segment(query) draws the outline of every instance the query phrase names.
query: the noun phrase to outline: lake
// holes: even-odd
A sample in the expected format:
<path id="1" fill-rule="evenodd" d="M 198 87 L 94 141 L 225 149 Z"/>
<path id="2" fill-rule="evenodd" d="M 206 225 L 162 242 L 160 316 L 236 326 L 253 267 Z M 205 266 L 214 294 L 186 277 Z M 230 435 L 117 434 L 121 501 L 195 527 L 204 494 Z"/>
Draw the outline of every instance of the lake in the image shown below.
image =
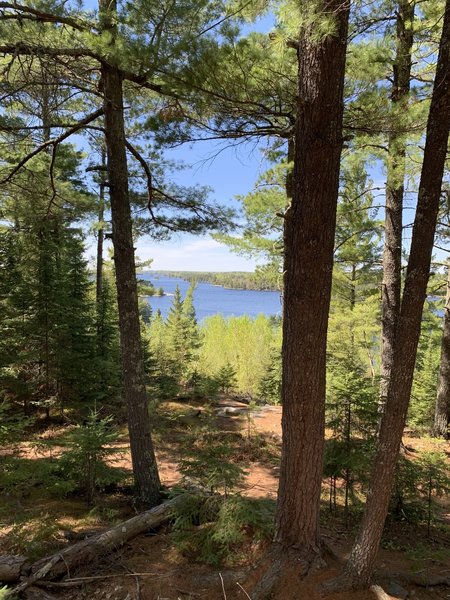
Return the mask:
<path id="1" fill-rule="evenodd" d="M 219 313 L 225 317 L 245 315 L 254 317 L 262 313 L 269 316 L 274 315 L 281 316 L 281 297 L 279 292 L 229 289 L 207 283 L 198 282 L 194 294 L 194 302 L 197 318 L 200 321 L 209 316 Z M 139 278 L 152 282 L 155 288 L 162 287 L 167 295 L 161 297 L 153 296 L 148 299 L 154 313 L 158 308 L 164 317 L 166 317 L 172 304 L 174 291 L 178 284 L 183 299 L 189 287 L 189 282 L 178 278 L 163 276 L 155 276 L 150 273 L 138 274 Z"/>

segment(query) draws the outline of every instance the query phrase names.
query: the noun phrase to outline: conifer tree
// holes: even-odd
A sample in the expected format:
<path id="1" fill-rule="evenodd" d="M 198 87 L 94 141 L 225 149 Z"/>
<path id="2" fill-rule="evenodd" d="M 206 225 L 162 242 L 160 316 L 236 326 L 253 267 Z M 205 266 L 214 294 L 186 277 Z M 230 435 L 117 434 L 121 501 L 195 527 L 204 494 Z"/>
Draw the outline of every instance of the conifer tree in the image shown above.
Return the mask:
<path id="1" fill-rule="evenodd" d="M 437 392 L 436 397 L 432 430 L 432 434 L 437 437 L 446 437 L 450 434 L 448 430 L 450 415 L 450 266 L 447 275 L 447 285 L 444 309 L 443 326 L 441 342 L 440 363 Z"/>
<path id="2" fill-rule="evenodd" d="M 359 533 L 353 547 L 342 577 L 331 585 L 340 590 L 367 586 L 371 578 L 386 516 L 395 473 L 395 469 L 407 412 L 410 396 L 424 301 L 426 296 L 445 163 L 447 151 L 450 122 L 450 2 L 446 1 L 434 87 L 429 112 L 422 170 L 410 252 L 395 341 L 393 362 L 387 400 L 382 420 L 377 448 L 373 466 L 365 510 Z"/>
<path id="3" fill-rule="evenodd" d="M 191 285 L 188 290 L 185 299 L 182 299 L 180 290 L 177 284 L 172 304 L 166 323 L 167 345 L 169 349 L 170 370 L 175 376 L 179 385 L 185 385 L 188 381 L 193 361 L 195 357 L 195 353 L 199 346 L 199 334 L 193 302 L 193 294 L 195 286 Z"/>
<path id="4" fill-rule="evenodd" d="M 46 65 L 56 65 L 54 76 L 70 90 L 81 89 L 94 105 L 94 110 L 87 114 L 82 106 L 68 116 L 68 122 L 47 123 L 38 128 L 46 133 L 46 140 L 31 151 L 25 149 L 17 159 L 12 161 L 2 183 L 10 182 L 39 153 L 48 153 L 50 180 L 54 188 L 54 158 L 60 153 L 62 144 L 69 136 L 89 128 L 106 132 L 108 183 L 113 225 L 112 238 L 115 250 L 116 275 L 123 368 L 123 389 L 129 411 L 130 438 L 138 495 L 150 503 L 156 502 L 159 495 L 159 484 L 151 441 L 145 394 L 142 349 L 140 341 L 127 162 L 127 152 L 138 162 L 144 174 L 146 194 L 139 194 L 141 203 L 145 202 L 155 236 L 178 229 L 202 231 L 210 227 L 222 226 L 230 215 L 230 211 L 212 208 L 205 203 L 205 194 L 188 188 L 180 199 L 179 190 L 162 189 L 156 186 L 149 163 L 125 137 L 124 106 L 125 80 L 132 89 L 133 101 L 137 101 L 135 90 L 150 90 L 159 98 L 151 97 L 152 110 L 159 110 L 165 98 L 178 99 L 177 86 L 165 85 L 163 69 L 155 69 L 154 59 L 174 73 L 185 64 L 177 59 L 189 45 L 192 53 L 216 46 L 209 39 L 224 13 L 223 2 L 199 9 L 197 3 L 186 2 L 166 5 L 145 0 L 137 6 L 126 5 L 126 14 L 118 11 L 115 3 L 100 2 L 98 20 L 78 9 L 56 7 L 52 3 L 45 9 L 36 9 L 23 5 L 8 5 L 0 16 L 3 40 L 0 50 L 8 55 L 11 68 L 19 55 L 30 66 L 37 55 L 46 61 Z M 180 20 L 190 18 L 190 27 L 179 27 Z M 63 133 L 49 136 L 56 129 Z M 105 120 L 103 125 L 98 121 L 103 115 Z M 15 130 L 20 131 L 20 126 L 13 123 Z M 135 34 L 129 35 L 131 25 Z M 164 212 L 169 206 L 169 216 Z M 22 43 L 26 34 L 27 44 Z"/>
<path id="5" fill-rule="evenodd" d="M 399 0 L 396 15 L 396 54 L 394 59 L 391 98 L 392 113 L 391 118 L 392 128 L 389 134 L 387 170 L 383 265 L 382 302 L 382 338 L 380 397 L 380 413 L 384 409 L 392 366 L 396 327 L 400 310 L 401 288 L 401 278 L 403 205 L 406 165 L 406 148 L 405 131 L 409 114 L 408 105 L 411 75 L 415 3 L 408 0 Z"/>
<path id="6" fill-rule="evenodd" d="M 128 180 L 124 114 L 123 76 L 118 64 L 117 47 L 117 5 L 115 1 L 99 0 L 99 11 L 101 31 L 108 40 L 111 63 L 102 63 L 101 72 L 103 91 L 103 107 L 107 157 L 107 166 L 112 224 L 112 235 L 117 292 L 123 381 L 123 394 L 127 410 L 131 452 L 137 496 L 141 502 L 152 506 L 158 503 L 160 496 L 160 481 L 152 442 L 145 384 L 144 361 L 141 342 L 136 274 Z"/>
<path id="7" fill-rule="evenodd" d="M 283 549 L 294 548 L 298 550 L 306 571 L 317 557 L 320 548 L 319 515 L 323 460 L 325 397 L 325 373 L 327 322 L 329 309 L 342 141 L 343 94 L 349 9 L 349 3 L 328 1 L 318 5 L 312 1 L 299 8 L 301 21 L 300 33 L 294 42 L 298 60 L 298 97 L 291 205 L 285 217 L 284 240 L 284 288 L 282 397 L 283 415 L 282 419 L 283 439 L 275 540 Z"/>

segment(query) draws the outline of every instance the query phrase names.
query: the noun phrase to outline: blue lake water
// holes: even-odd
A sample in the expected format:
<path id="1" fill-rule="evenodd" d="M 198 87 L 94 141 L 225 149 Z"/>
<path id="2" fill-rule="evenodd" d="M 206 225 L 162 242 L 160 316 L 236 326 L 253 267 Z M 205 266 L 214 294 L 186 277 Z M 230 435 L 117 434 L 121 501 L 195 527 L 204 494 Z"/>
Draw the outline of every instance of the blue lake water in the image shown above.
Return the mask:
<path id="1" fill-rule="evenodd" d="M 245 315 L 255 317 L 260 314 L 281 316 L 281 297 L 279 292 L 269 291 L 258 291 L 229 289 L 207 283 L 198 283 L 194 292 L 194 302 L 197 318 L 200 321 L 206 317 L 219 313 L 225 317 Z M 154 313 L 158 308 L 164 317 L 166 317 L 173 301 L 173 294 L 178 284 L 183 299 L 189 287 L 189 282 L 178 278 L 163 276 L 155 276 L 150 273 L 138 274 L 139 278 L 151 281 L 155 288 L 162 287 L 167 295 L 160 297 L 153 296 L 148 299 Z"/>

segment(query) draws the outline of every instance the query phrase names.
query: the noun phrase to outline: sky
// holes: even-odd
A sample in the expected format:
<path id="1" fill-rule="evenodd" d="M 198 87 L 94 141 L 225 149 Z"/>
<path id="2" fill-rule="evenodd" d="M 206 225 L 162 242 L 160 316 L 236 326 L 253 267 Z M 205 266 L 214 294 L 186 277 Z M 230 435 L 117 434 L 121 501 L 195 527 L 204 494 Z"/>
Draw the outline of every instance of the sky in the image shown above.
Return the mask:
<path id="1" fill-rule="evenodd" d="M 204 141 L 169 152 L 168 157 L 180 160 L 190 165 L 187 169 L 178 174 L 176 178 L 177 183 L 188 185 L 198 184 L 212 187 L 210 199 L 219 204 L 238 207 L 235 197 L 251 191 L 258 177 L 268 167 L 263 157 L 263 146 L 256 147 L 254 143 L 227 148 L 221 143 Z M 226 271 L 253 271 L 256 265 L 255 260 L 242 257 L 230 252 L 227 246 L 218 242 L 208 235 L 175 234 L 169 242 L 156 242 L 149 238 L 140 238 L 136 244 L 136 252 L 140 259 L 153 258 L 152 268 L 156 270 Z"/>

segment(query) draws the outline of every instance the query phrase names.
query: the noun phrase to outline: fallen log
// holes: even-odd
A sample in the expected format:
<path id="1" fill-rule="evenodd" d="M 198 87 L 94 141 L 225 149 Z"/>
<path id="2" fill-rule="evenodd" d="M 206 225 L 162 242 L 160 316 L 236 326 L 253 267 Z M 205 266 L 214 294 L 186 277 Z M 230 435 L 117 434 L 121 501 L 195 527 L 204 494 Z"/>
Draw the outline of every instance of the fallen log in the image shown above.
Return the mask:
<path id="1" fill-rule="evenodd" d="M 20 577 L 24 572 L 27 565 L 29 565 L 28 561 L 26 557 L 20 556 L 7 555 L 5 556 L 0 556 L 0 582 L 7 583 L 18 581 Z"/>
<path id="2" fill-rule="evenodd" d="M 151 528 L 158 527 L 169 519 L 174 509 L 181 500 L 182 496 L 178 496 L 132 518 L 108 530 L 81 541 L 58 552 L 51 556 L 41 559 L 32 565 L 30 576 L 12 590 L 14 594 L 18 594 L 41 580 L 53 580 L 66 575 L 70 576 L 72 570 L 82 565 L 97 562 L 99 558 L 104 556 L 117 549 L 135 537 Z"/>

